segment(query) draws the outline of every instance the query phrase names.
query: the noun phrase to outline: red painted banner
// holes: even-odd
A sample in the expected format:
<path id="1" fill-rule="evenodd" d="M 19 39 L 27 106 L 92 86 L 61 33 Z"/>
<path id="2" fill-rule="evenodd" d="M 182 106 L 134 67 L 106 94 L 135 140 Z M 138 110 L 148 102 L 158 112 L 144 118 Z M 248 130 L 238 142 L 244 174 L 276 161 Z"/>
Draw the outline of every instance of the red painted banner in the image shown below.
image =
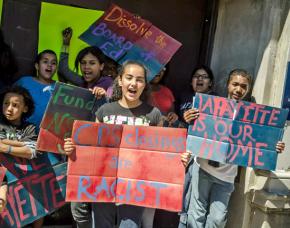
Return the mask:
<path id="1" fill-rule="evenodd" d="M 47 152 L 64 153 L 63 149 L 64 138 L 70 137 L 74 120 L 92 120 L 95 118 L 94 113 L 101 105 L 105 103 L 105 99 L 96 99 L 94 95 L 87 89 L 82 88 L 62 83 L 57 82 L 43 118 L 41 124 L 40 130 L 37 143 L 37 150 Z"/>
<path id="2" fill-rule="evenodd" d="M 163 209 L 173 211 L 180 211 L 182 204 L 182 198 L 184 179 L 184 168 L 181 162 L 180 153 L 184 152 L 186 147 L 186 129 L 167 128 L 140 126 L 116 125 L 79 121 L 75 121 L 72 136 L 73 140 L 76 145 L 76 153 L 69 159 L 68 166 L 67 191 L 66 196 L 66 201 L 85 202 L 111 202 Z"/>

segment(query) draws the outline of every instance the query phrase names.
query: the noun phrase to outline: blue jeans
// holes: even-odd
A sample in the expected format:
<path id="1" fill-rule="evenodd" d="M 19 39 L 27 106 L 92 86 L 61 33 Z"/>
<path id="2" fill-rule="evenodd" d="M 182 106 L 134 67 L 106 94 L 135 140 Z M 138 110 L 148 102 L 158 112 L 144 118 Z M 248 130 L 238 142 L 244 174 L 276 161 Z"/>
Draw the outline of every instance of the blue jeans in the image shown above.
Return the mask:
<path id="1" fill-rule="evenodd" d="M 153 226 L 154 218 L 156 209 L 154 208 L 145 208 L 143 214 L 142 218 L 141 223 L 142 228 L 152 228 Z"/>
<path id="2" fill-rule="evenodd" d="M 184 196 L 184 210 L 180 218 L 179 228 L 221 228 L 225 227 L 227 219 L 227 209 L 230 197 L 234 189 L 234 184 L 223 181 L 214 177 L 201 169 L 199 167 L 195 162 L 192 166 L 191 180 L 190 187 L 186 184 L 188 192 Z"/>
<path id="3" fill-rule="evenodd" d="M 114 228 L 117 221 L 117 227 L 122 228 L 136 228 L 141 227 L 141 221 L 144 210 L 144 207 L 141 207 L 129 205 L 121 205 L 117 206 L 113 203 L 92 203 L 92 207 L 94 218 L 95 226 L 98 228 Z"/>

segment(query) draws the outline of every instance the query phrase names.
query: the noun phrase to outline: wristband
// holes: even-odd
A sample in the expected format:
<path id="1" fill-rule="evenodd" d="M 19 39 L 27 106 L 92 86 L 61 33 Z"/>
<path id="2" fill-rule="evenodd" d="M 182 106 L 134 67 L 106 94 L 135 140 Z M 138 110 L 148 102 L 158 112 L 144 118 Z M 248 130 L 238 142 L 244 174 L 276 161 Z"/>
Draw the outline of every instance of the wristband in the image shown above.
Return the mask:
<path id="1" fill-rule="evenodd" d="M 12 146 L 10 145 L 9 144 L 8 149 L 6 152 L 7 154 L 11 154 L 12 150 Z"/>
<path id="2" fill-rule="evenodd" d="M 69 52 L 69 45 L 67 45 L 63 44 L 61 48 L 61 52 L 66 53 L 68 54 Z"/>

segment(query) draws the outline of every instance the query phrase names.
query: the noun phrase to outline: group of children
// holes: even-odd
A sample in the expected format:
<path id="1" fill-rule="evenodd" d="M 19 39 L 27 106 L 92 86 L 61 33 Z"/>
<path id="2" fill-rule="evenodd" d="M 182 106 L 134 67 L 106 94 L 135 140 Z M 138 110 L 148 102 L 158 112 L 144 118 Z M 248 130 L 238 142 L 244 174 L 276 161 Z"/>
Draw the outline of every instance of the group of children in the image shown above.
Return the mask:
<path id="1" fill-rule="evenodd" d="M 208 228 L 217 227 L 225 227 L 227 219 L 228 204 L 232 193 L 234 190 L 234 182 L 238 169 L 237 165 L 227 164 L 223 164 L 213 161 L 196 157 L 191 159 L 183 159 L 185 166 L 187 166 L 186 180 L 184 194 L 183 210 L 180 216 L 179 228 L 188 227 L 204 227 Z M 228 74 L 227 87 L 228 98 L 238 101 L 245 99 L 251 89 L 252 83 L 252 78 L 245 70 L 239 69 L 235 69 Z M 192 76 L 192 87 L 194 92 L 213 94 L 212 87 L 214 82 L 214 78 L 210 69 L 204 66 L 194 70 Z M 191 101 L 186 100 L 182 105 L 184 109 L 183 115 L 185 122 L 189 124 L 199 117 L 199 110 L 192 108 Z M 276 145 L 276 149 L 278 153 L 283 151 L 285 147 L 284 143 L 279 141 Z"/>
<path id="2" fill-rule="evenodd" d="M 102 52 L 96 47 L 87 47 L 80 51 L 75 62 L 76 72 L 68 68 L 69 46 L 72 33 L 72 29 L 64 29 L 63 34 L 63 46 L 58 67 L 57 55 L 52 50 L 46 50 L 40 53 L 35 61 L 36 76 L 23 77 L 13 86 L 3 90 L 1 96 L 2 115 L 0 121 L 0 153 L 27 159 L 34 159 L 40 153 L 35 150 L 35 144 L 41 120 L 55 83 L 52 77 L 58 68 L 60 77 L 73 84 L 90 90 L 98 98 L 105 96 L 109 97 L 109 102 L 100 107 L 96 114 L 96 122 L 116 124 L 142 125 L 146 126 L 185 127 L 199 117 L 199 110 L 192 108 L 192 98 L 196 92 L 202 93 L 213 94 L 214 78 L 213 74 L 208 67 L 202 66 L 193 70 L 191 82 L 191 92 L 181 96 L 177 106 L 172 91 L 159 83 L 163 76 L 165 69 L 149 83 L 147 79 L 147 70 L 145 66 L 134 60 L 127 61 L 118 68 L 116 80 L 109 75 L 104 75 L 103 70 L 107 61 Z M 185 165 L 186 177 L 184 191 L 183 209 L 180 215 L 179 227 L 225 227 L 228 204 L 231 194 L 234 190 L 234 180 L 237 173 L 237 165 L 223 164 L 217 162 L 199 158 L 193 158 L 190 152 L 186 152 L 181 155 L 181 162 Z M 131 205 L 116 205 L 112 203 L 71 203 L 71 212 L 78 227 L 99 227 L 103 228 L 120 227 L 153 227 L 153 222 L 155 210 Z M 228 98 L 238 101 L 244 99 L 248 94 L 252 85 L 251 76 L 244 70 L 237 69 L 230 72 L 227 84 Z M 4 180 L 0 189 L 0 212 L 6 207 L 7 182 Z M 71 138 L 66 138 L 63 151 L 69 156 L 76 150 Z M 277 152 L 283 151 L 285 146 L 283 142 L 277 142 Z M 34 227 L 42 227 L 43 218 L 35 222 Z M 78 73 L 79 66 L 82 78 Z"/>

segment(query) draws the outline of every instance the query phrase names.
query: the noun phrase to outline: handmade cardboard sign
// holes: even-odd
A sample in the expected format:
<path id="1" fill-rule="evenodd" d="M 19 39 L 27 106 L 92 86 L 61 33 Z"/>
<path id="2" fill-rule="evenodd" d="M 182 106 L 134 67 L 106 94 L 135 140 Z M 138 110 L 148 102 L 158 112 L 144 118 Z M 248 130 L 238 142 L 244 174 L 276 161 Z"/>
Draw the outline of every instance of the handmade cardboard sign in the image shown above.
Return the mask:
<path id="1" fill-rule="evenodd" d="M 121 64 L 129 59 L 133 60 L 137 60 L 145 65 L 150 71 L 148 77 L 149 82 L 156 74 L 158 74 L 165 64 L 168 63 L 171 58 L 181 45 L 180 43 L 156 27 L 150 22 L 141 18 L 127 11 L 116 5 L 112 4 L 109 8 L 103 15 L 103 16 L 90 26 L 79 38 L 93 46 L 97 46 L 109 57 Z"/>
<path id="2" fill-rule="evenodd" d="M 73 140 L 76 145 L 76 154 L 69 159 L 68 166 L 67 192 L 66 197 L 66 201 L 85 202 L 111 202 L 163 209 L 173 211 L 180 211 L 182 204 L 182 197 L 184 178 L 184 168 L 181 162 L 180 153 L 185 152 L 186 133 L 186 129 L 136 126 L 105 124 L 81 121 L 75 121 L 72 136 Z"/>
<path id="3" fill-rule="evenodd" d="M 40 127 L 40 131 L 37 143 L 37 149 L 41 151 L 47 151 L 57 153 L 62 153 L 64 138 L 71 136 L 72 125 L 74 120 L 93 120 L 95 117 L 94 112 L 106 101 L 103 99 L 96 99 L 94 95 L 89 90 L 74 86 L 57 82 L 54 91 L 48 105 L 45 113 Z"/>
<path id="4" fill-rule="evenodd" d="M 0 228 L 22 227 L 52 212 L 65 204 L 66 174 L 67 163 L 59 163 L 59 160 L 54 156 L 48 156 L 50 153 L 44 153 L 40 155 L 35 159 L 31 160 L 14 157 L 7 154 L 0 153 L 0 159 L 1 163 L 7 170 L 6 174 L 8 183 L 8 192 L 6 209 L 0 215 Z"/>
<path id="5" fill-rule="evenodd" d="M 282 139 L 285 124 L 288 113 L 288 110 L 242 101 L 238 102 L 229 99 L 197 93 L 194 100 L 194 108 L 199 109 L 200 115 L 188 129 L 187 146 L 187 150 L 192 152 L 196 156 L 220 162 L 252 167 L 262 169 L 271 170 L 275 170 L 277 157 L 277 153 L 275 147 L 278 141 Z"/>

